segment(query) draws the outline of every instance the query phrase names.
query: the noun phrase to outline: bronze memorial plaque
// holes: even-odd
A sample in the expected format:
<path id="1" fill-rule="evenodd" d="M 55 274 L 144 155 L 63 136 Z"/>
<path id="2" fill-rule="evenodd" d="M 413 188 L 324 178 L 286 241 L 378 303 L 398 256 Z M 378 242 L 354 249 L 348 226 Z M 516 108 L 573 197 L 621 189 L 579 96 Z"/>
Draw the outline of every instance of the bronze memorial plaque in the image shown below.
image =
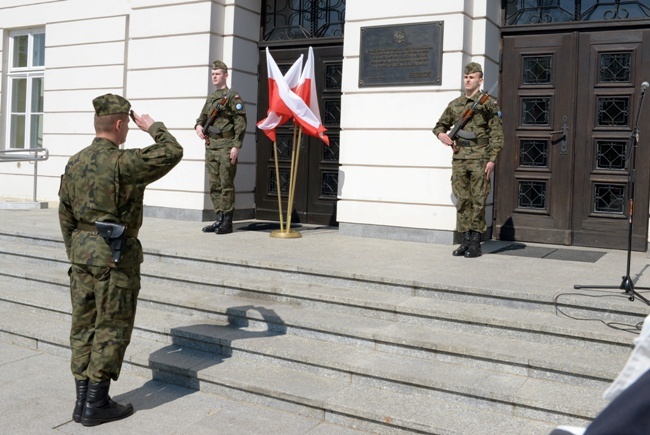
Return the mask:
<path id="1" fill-rule="evenodd" d="M 441 85 L 443 26 L 443 21 L 423 23 L 368 27 L 361 27 L 359 86 L 435 85 Z"/>

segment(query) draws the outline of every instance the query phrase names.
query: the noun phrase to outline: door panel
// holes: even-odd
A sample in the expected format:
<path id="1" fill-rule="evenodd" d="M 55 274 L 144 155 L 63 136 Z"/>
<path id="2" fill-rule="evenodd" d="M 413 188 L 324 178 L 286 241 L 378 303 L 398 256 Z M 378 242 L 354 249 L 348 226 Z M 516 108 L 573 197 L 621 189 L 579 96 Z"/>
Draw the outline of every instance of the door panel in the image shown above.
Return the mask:
<path id="1" fill-rule="evenodd" d="M 495 233 L 499 239 L 620 249 L 627 249 L 629 225 L 629 180 L 632 152 L 630 140 L 639 101 L 639 85 L 643 80 L 642 71 L 650 71 L 648 30 L 625 30 L 504 37 L 504 49 L 502 83 L 517 84 L 503 87 L 501 106 L 504 111 L 505 146 L 497 166 L 496 182 Z M 650 154 L 647 143 L 642 138 L 637 149 L 632 245 L 634 250 L 645 250 L 648 224 L 648 189 L 650 182 L 647 165 Z M 640 113 L 640 125 L 650 125 L 650 115 L 647 110 Z"/>
<path id="2" fill-rule="evenodd" d="M 576 201 L 573 223 L 574 241 L 575 245 L 627 249 L 629 232 L 629 177 L 632 166 L 633 151 L 631 138 L 639 103 L 639 85 L 645 78 L 642 73 L 650 70 L 648 47 L 650 31 L 628 30 L 624 32 L 594 32 L 581 34 L 579 40 L 580 59 L 578 91 L 580 98 L 578 104 L 581 120 L 576 132 L 576 142 L 581 153 L 581 163 L 576 173 L 574 196 Z M 648 136 L 641 136 L 642 140 L 638 143 L 632 233 L 632 248 L 643 252 L 646 248 L 648 220 L 648 187 L 649 183 L 648 166 Z M 640 126 L 649 125 L 650 115 L 647 109 L 640 113 Z"/>
<path id="3" fill-rule="evenodd" d="M 504 240 L 523 240 L 557 244 L 571 244 L 571 195 L 573 158 L 574 153 L 571 148 L 574 136 L 575 72 L 575 44 L 572 35 L 530 36 L 505 37 L 503 49 L 502 96 L 501 106 L 503 113 L 505 143 L 497 167 L 495 235 Z"/>
<path id="4" fill-rule="evenodd" d="M 300 144 L 295 195 L 293 205 L 292 223 L 306 223 L 324 225 L 336 225 L 336 205 L 338 190 L 338 171 L 342 62 L 342 47 L 313 47 L 317 91 L 322 122 L 326 129 L 330 142 L 329 148 L 319 139 L 303 135 Z M 257 144 L 256 219 L 278 220 L 278 190 L 275 172 L 273 144 L 262 132 L 257 130 Z M 283 213 L 287 208 L 288 191 L 294 130 L 291 123 L 276 128 L 277 138 L 280 185 Z M 265 118 L 268 107 L 268 88 L 265 51 L 260 51 L 260 77 L 258 113 L 258 120 Z M 270 50 L 282 73 L 285 73 L 302 53 L 306 62 L 308 48 L 299 48 Z"/>

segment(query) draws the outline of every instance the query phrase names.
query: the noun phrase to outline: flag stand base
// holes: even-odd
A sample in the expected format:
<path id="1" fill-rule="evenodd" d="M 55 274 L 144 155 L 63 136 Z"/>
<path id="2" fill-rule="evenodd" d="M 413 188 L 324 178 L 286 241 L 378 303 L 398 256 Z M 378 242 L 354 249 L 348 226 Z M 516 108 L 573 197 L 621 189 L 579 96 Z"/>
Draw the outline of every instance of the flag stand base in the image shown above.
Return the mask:
<path id="1" fill-rule="evenodd" d="M 293 230 L 285 231 L 279 230 L 275 230 L 270 233 L 270 237 L 277 238 L 301 238 L 302 236 L 300 232 L 298 231 Z"/>

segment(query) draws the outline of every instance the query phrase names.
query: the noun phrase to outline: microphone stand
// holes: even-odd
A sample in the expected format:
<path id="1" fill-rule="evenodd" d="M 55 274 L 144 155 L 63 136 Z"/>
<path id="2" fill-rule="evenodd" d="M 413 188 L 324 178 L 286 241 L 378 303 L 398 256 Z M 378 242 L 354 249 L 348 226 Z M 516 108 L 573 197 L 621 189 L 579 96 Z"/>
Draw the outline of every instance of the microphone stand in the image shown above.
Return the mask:
<path id="1" fill-rule="evenodd" d="M 641 92 L 639 105 L 632 133 L 630 137 L 632 148 L 632 164 L 628 182 L 630 187 L 629 198 L 628 240 L 627 253 L 627 264 L 626 275 L 622 277 L 622 281 L 620 286 L 580 285 L 574 285 L 574 289 L 592 288 L 593 289 L 619 289 L 624 290 L 624 293 L 628 295 L 630 301 L 634 301 L 635 297 L 650 305 L 650 301 L 635 291 L 634 283 L 630 276 L 632 241 L 633 213 L 636 175 L 636 161 L 637 145 L 639 137 L 638 128 L 641 110 L 645 95 L 645 91 L 648 86 L 648 82 L 643 82 L 641 86 Z M 639 289 L 650 290 L 650 287 L 636 287 Z"/>

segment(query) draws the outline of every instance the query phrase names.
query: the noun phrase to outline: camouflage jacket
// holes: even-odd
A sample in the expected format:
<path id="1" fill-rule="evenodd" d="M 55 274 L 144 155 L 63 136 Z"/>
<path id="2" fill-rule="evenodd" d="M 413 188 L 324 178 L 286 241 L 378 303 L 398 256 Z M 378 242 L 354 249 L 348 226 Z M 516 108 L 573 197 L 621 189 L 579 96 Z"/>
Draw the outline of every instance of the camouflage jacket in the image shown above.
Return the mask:
<path id="1" fill-rule="evenodd" d="M 215 138 L 210 138 L 210 148 L 214 149 L 221 148 L 242 147 L 247 125 L 245 106 L 239 93 L 226 87 L 215 91 L 208 96 L 195 125 L 204 125 L 211 115 L 213 110 L 217 110 L 218 116 L 212 125 L 218 128 L 223 133 L 233 132 L 235 137 L 213 139 Z"/>
<path id="2" fill-rule="evenodd" d="M 112 142 L 103 138 L 95 138 L 91 144 L 70 158 L 61 179 L 59 194 L 59 219 L 67 254 L 71 263 L 101 266 L 114 266 L 110 249 L 104 239 L 95 232 L 77 229 L 77 224 L 81 223 L 93 225 L 95 221 L 110 221 L 125 224 L 127 229 L 136 230 L 142 226 L 144 192 L 147 185 L 159 179 L 169 172 L 181 159 L 183 155 L 182 147 L 161 122 L 156 122 L 148 129 L 156 144 L 140 149 L 120 149 Z M 130 267 L 143 262 L 142 248 L 138 238 L 127 237 L 119 267 Z"/>
<path id="3" fill-rule="evenodd" d="M 453 155 L 453 159 L 481 159 L 486 158 L 493 162 L 495 162 L 503 146 L 504 138 L 501 114 L 500 110 L 494 98 L 490 97 L 484 105 L 478 105 L 474 110 L 474 114 L 462 130 L 475 133 L 478 139 L 489 139 L 489 144 L 467 147 L 461 146 L 458 153 Z M 472 98 L 467 98 L 464 94 L 450 102 L 432 131 L 436 135 L 448 132 L 457 121 L 464 110 L 469 109 L 474 102 L 480 97 L 481 93 L 477 92 Z"/>

